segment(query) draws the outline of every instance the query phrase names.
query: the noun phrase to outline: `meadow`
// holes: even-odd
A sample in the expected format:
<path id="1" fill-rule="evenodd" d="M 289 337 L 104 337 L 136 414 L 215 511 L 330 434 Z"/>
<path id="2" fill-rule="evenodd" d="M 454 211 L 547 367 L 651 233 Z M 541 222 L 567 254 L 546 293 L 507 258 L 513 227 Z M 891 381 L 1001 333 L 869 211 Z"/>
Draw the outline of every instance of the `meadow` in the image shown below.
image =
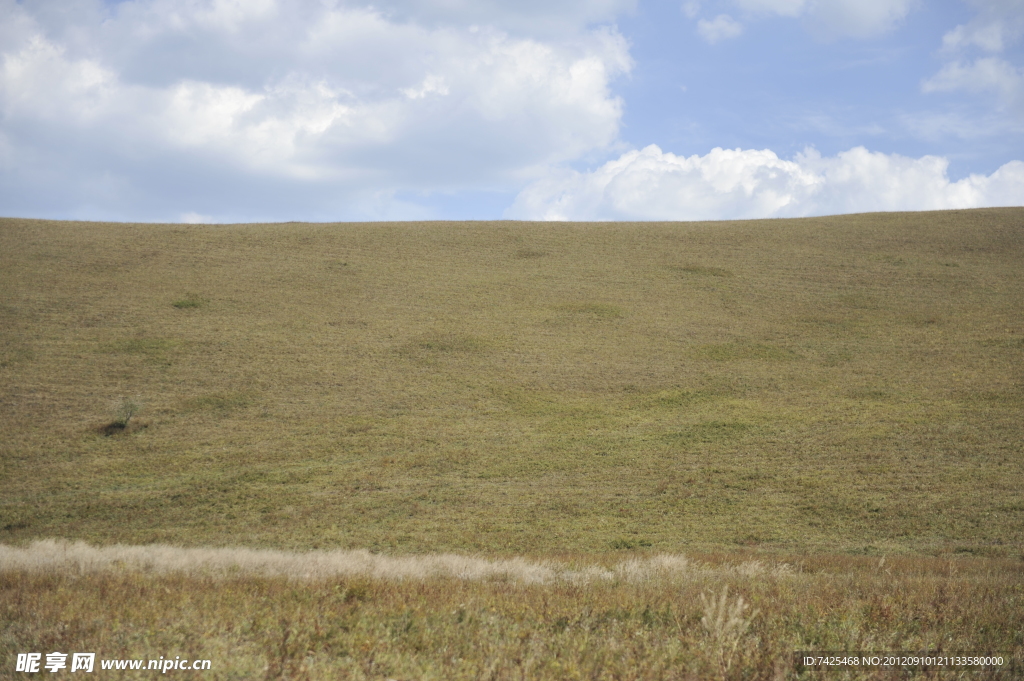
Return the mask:
<path id="1" fill-rule="evenodd" d="M 0 668 L 19 651 L 92 640 L 109 657 L 205 649 L 222 665 L 195 678 L 816 678 L 792 666 L 792 650 L 954 650 L 1022 655 L 1024 643 L 1024 208 L 712 223 L 587 223 L 450 222 L 353 224 L 151 225 L 0 219 L 0 549 Z M 196 566 L 136 569 L 116 561 L 99 570 L 13 557 L 49 538 L 113 545 L 289 551 L 308 557 L 350 551 L 427 560 L 442 554 L 558 566 L 559 577 L 535 583 L 516 574 L 390 576 L 372 571 L 306 575 Z M 747 613 L 729 658 L 709 598 Z M 903 672 L 859 672 L 849 678 L 903 678 Z M 621 566 L 654 562 L 640 579 Z"/>

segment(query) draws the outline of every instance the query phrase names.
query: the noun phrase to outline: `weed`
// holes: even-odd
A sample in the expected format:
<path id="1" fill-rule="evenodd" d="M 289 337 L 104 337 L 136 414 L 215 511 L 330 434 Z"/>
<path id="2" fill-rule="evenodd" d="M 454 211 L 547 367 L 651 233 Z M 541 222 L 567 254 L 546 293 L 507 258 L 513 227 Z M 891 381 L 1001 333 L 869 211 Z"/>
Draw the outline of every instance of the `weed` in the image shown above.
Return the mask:
<path id="1" fill-rule="evenodd" d="M 306 659 L 313 653 L 308 635 L 300 626 L 283 616 L 279 621 L 280 630 L 269 636 L 266 645 L 267 664 L 264 679 L 268 681 L 286 680 L 307 681 L 311 678 Z"/>
<path id="2" fill-rule="evenodd" d="M 740 595 L 733 600 L 728 597 L 727 584 L 717 597 L 713 592 L 709 596 L 701 592 L 700 597 L 704 612 L 701 622 L 707 636 L 707 643 L 711 651 L 711 658 L 715 662 L 720 678 L 726 679 L 735 657 L 739 645 L 743 639 L 752 621 L 758 614 L 757 610 L 747 614 L 749 606 Z"/>

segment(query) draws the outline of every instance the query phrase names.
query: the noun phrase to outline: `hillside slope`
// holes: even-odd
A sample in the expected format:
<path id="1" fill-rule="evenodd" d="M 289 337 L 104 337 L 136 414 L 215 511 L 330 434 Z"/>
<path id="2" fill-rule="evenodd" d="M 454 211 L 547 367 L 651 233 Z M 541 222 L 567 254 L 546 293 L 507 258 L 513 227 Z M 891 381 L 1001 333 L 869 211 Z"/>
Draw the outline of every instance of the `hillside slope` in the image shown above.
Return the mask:
<path id="1" fill-rule="evenodd" d="M 0 219 L 0 544 L 52 536 L 108 542 L 528 553 L 644 548 L 671 551 L 739 545 L 784 550 L 1020 554 L 1024 532 L 1024 208 L 741 222 L 552 224 L 506 222 L 220 225 L 138 225 Z M 144 406 L 123 432 L 109 426 L 114 402 L 125 395 Z"/>

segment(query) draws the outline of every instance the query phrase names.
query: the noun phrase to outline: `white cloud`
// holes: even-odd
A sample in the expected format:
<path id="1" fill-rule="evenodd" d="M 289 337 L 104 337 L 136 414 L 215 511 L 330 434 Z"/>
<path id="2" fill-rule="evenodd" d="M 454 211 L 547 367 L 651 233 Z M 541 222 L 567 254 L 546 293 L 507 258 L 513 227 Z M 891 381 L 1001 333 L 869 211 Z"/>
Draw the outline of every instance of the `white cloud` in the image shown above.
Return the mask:
<path id="1" fill-rule="evenodd" d="M 68 60 L 62 47 L 49 42 L 39 34 L 31 35 L 19 51 L 3 53 L 0 63 L 0 106 L 7 117 L 27 116 L 53 121 L 61 120 L 81 124 L 97 116 L 106 107 L 110 105 L 117 76 L 93 59 Z M 70 109 L 64 108 L 73 101 L 74 107 Z"/>
<path id="2" fill-rule="evenodd" d="M 739 36 L 742 32 L 742 25 L 727 14 L 720 14 L 712 20 L 702 20 L 698 21 L 697 29 L 702 38 L 712 45 L 723 40 L 734 38 Z"/>
<path id="3" fill-rule="evenodd" d="M 968 23 L 957 26 L 943 36 L 943 50 L 954 51 L 976 47 L 989 52 L 1000 52 L 1011 42 L 1019 38 L 1024 28 L 1024 0 L 971 0 L 970 4 L 976 8 L 977 13 Z"/>
<path id="4" fill-rule="evenodd" d="M 922 88 L 924 92 L 951 91 L 964 90 L 976 92 L 997 91 L 1004 100 L 1011 101 L 1021 99 L 1024 94 L 1024 69 L 1018 68 L 1003 59 L 996 57 L 986 57 L 970 62 L 955 61 L 947 64 L 935 75 L 924 82 Z"/>
<path id="5" fill-rule="evenodd" d="M 992 23 L 970 26 L 960 25 L 945 34 L 943 38 L 943 50 L 948 51 L 954 51 L 974 46 L 990 52 L 1000 52 L 1004 47 L 1004 28 L 1001 22 Z"/>
<path id="6" fill-rule="evenodd" d="M 909 13 L 916 3 L 916 0 L 837 0 L 830 2 L 819 1 L 813 5 L 808 17 L 811 26 L 826 36 L 846 36 L 858 38 L 868 38 L 878 36 L 895 29 Z"/>
<path id="7" fill-rule="evenodd" d="M 809 3 L 808 0 L 737 0 L 736 4 L 746 10 L 756 13 L 764 13 L 777 14 L 783 16 L 796 17 L 805 12 Z"/>
<path id="8" fill-rule="evenodd" d="M 644 149 L 631 151 L 591 172 L 560 171 L 531 184 L 519 194 L 507 217 L 550 220 L 701 220 L 788 217 L 857 212 L 941 209 L 1002 205 L 1024 205 L 1024 162 L 1009 162 L 988 176 L 975 175 L 953 182 L 947 177 L 948 160 L 930 155 L 917 159 L 871 152 L 860 146 L 827 158 L 810 149 L 791 160 L 783 160 L 770 150 L 728 150 L 716 148 L 704 156 L 680 157 L 652 145 Z"/>
<path id="9" fill-rule="evenodd" d="M 968 23 L 959 25 L 944 35 L 941 53 L 947 61 L 937 73 L 922 82 L 921 87 L 924 93 L 965 91 L 978 94 L 989 92 L 996 93 L 1001 107 L 1024 114 L 1024 67 L 1015 65 L 1004 57 L 995 55 L 1003 52 L 1024 33 L 1024 0 L 972 0 L 978 12 Z M 979 49 L 985 56 L 977 56 Z"/>
<path id="10" fill-rule="evenodd" d="M 210 224 L 214 222 L 214 220 L 212 216 L 202 214 L 194 212 L 185 212 L 180 215 L 179 222 L 187 224 Z"/>
<path id="11" fill-rule="evenodd" d="M 386 6 L 388 14 L 397 21 L 412 21 L 419 24 L 469 25 L 475 24 L 496 26 L 508 31 L 540 37 L 558 36 L 593 24 L 612 23 L 621 14 L 634 11 L 638 0 L 389 0 L 385 3 L 373 3 L 377 6 Z"/>
<path id="12" fill-rule="evenodd" d="M 932 144 L 939 144 L 952 138 L 971 141 L 972 145 L 992 144 L 992 139 L 1004 134 L 1019 135 L 1024 134 L 1024 122 L 1004 112 L 991 112 L 981 115 L 955 110 L 940 112 L 919 112 L 902 114 L 897 119 L 903 127 L 916 137 Z"/>
<path id="13" fill-rule="evenodd" d="M 57 0 L 30 5 L 0 0 L 0 11 L 17 29 L 0 28 L 0 134 L 4 138 L 0 203 L 8 213 L 30 203 L 61 204 L 49 188 L 31 184 L 46 165 L 56 163 L 62 172 L 66 206 L 94 204 L 85 179 L 109 174 L 111 193 L 121 187 L 126 197 L 165 197 L 167 182 L 204 194 L 166 208 L 168 218 L 194 208 L 210 216 L 242 199 L 259 204 L 270 181 L 280 181 L 277 199 L 311 211 L 308 194 L 297 193 L 287 181 L 317 183 L 323 211 L 377 201 L 381 193 L 441 191 L 452 188 L 514 190 L 546 168 L 610 146 L 617 138 L 623 103 L 610 92 L 610 80 L 632 68 L 627 43 L 614 28 L 590 26 L 633 4 L 631 0 L 533 2 L 548 28 L 527 28 L 523 6 L 511 2 L 465 3 L 424 0 L 392 3 L 383 9 L 340 3 L 219 0 L 135 0 L 108 7 L 97 1 Z M 459 24 L 460 6 L 472 18 L 496 20 L 490 24 Z M 212 192 L 210 176 L 219 177 L 222 192 Z M 548 35 L 553 26 L 562 30 L 557 39 Z"/>
<path id="14" fill-rule="evenodd" d="M 812 31 L 822 37 L 830 38 L 839 37 L 870 38 L 883 34 L 895 28 L 908 14 L 918 0 L 735 0 L 738 6 L 753 14 L 773 14 L 786 17 L 802 17 Z"/>

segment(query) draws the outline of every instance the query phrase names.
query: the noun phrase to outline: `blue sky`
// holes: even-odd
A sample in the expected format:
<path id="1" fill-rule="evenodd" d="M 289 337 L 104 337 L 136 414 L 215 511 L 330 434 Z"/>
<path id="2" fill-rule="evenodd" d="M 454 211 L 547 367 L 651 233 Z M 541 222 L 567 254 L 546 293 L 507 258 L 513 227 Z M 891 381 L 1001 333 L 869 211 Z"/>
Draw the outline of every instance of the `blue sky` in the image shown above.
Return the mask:
<path id="1" fill-rule="evenodd" d="M 652 140 L 671 149 L 694 153 L 713 147 L 770 148 L 787 157 L 810 144 L 828 156 L 857 145 L 914 156 L 938 152 L 951 158 L 951 173 L 988 172 L 1009 159 L 1002 133 L 985 136 L 982 148 L 967 129 L 933 138 L 913 128 L 937 116 L 960 115 L 978 124 L 999 105 L 991 95 L 966 97 L 962 91 L 951 93 L 924 92 L 921 83 L 939 71 L 945 61 L 940 51 L 943 35 L 956 26 L 969 23 L 975 14 L 965 2 L 911 4 L 905 17 L 862 38 L 820 35 L 798 20 L 782 16 L 754 16 L 743 23 L 741 35 L 712 44 L 693 35 L 692 24 L 679 16 L 679 8 L 666 5 L 639 6 L 638 11 L 620 21 L 620 30 L 632 37 L 632 53 L 637 62 L 632 75 L 617 88 L 628 103 L 622 136 L 641 148 Z M 1020 49 L 1003 54 L 1020 64 Z M 1024 112 L 1018 111 L 1017 128 L 1024 128 Z M 722 2 L 708 14 L 731 9 Z M 1018 137 L 1016 149 L 1020 150 L 1024 137 Z"/>
<path id="2" fill-rule="evenodd" d="M 395 0 L 371 3 L 336 0 L 23 0 L 0 0 L 0 214 L 10 216 L 165 222 L 424 219 L 731 219 L 1024 204 L 1024 0 L 712 0 L 658 3 L 641 0 Z"/>

